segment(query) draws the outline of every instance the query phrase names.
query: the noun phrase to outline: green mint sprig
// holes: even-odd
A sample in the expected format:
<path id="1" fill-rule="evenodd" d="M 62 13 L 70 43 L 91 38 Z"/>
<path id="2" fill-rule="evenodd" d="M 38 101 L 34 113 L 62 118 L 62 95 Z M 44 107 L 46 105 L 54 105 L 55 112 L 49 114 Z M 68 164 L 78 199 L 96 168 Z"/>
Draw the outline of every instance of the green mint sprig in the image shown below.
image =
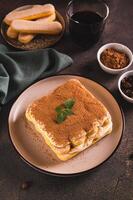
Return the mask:
<path id="1" fill-rule="evenodd" d="M 69 99 L 65 101 L 64 104 L 60 105 L 55 108 L 56 114 L 57 112 L 56 122 L 59 124 L 63 122 L 67 117 L 73 114 L 74 114 L 72 110 L 73 107 L 75 103 L 75 100 L 73 99 Z"/>

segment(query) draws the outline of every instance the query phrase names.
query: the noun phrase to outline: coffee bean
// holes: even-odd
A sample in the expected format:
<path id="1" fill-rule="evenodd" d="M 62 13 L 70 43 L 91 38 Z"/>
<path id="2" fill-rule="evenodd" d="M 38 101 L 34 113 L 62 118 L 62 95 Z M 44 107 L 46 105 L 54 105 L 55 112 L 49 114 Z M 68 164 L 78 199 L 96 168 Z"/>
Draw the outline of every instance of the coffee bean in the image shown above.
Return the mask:
<path id="1" fill-rule="evenodd" d="M 133 160 L 133 154 L 132 152 L 129 156 L 129 160 Z"/>
<path id="2" fill-rule="evenodd" d="M 126 91 L 125 89 L 125 94 L 129 96 L 131 95 L 131 91 L 132 90 L 128 89 Z"/>
<path id="3" fill-rule="evenodd" d="M 21 188 L 22 190 L 26 190 L 29 189 L 30 185 L 31 187 L 31 182 L 30 181 L 26 181 L 21 184 Z"/>
<path id="4" fill-rule="evenodd" d="M 131 98 L 133 98 L 133 92 L 131 92 Z"/>
<path id="5" fill-rule="evenodd" d="M 128 76 L 130 77 L 125 77 L 121 82 L 121 88 L 124 93 L 129 97 L 133 98 L 133 76 Z"/>

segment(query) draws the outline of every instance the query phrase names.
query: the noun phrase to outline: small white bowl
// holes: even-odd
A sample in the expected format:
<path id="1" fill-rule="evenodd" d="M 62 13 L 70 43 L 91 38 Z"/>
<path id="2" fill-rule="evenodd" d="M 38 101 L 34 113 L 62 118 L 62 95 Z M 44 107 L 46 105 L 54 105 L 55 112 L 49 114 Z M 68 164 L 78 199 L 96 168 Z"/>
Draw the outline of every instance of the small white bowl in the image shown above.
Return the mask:
<path id="1" fill-rule="evenodd" d="M 118 88 L 120 92 L 124 99 L 131 103 L 133 103 L 133 98 L 128 97 L 122 90 L 121 87 L 121 82 L 125 77 L 129 77 L 131 74 L 133 77 L 133 70 L 126 72 L 120 76 L 119 80 L 118 81 Z"/>
<path id="2" fill-rule="evenodd" d="M 126 46 L 122 44 L 116 43 L 109 43 L 104 45 L 98 50 L 97 55 L 97 59 L 101 68 L 106 72 L 112 74 L 117 74 L 122 72 L 126 70 L 132 65 L 133 59 L 133 55 L 130 49 Z M 129 58 L 130 62 L 129 63 L 125 68 L 119 69 L 112 69 L 107 67 L 102 63 L 100 59 L 101 55 L 101 53 L 105 50 L 109 48 L 113 48 L 120 51 L 125 53 Z"/>

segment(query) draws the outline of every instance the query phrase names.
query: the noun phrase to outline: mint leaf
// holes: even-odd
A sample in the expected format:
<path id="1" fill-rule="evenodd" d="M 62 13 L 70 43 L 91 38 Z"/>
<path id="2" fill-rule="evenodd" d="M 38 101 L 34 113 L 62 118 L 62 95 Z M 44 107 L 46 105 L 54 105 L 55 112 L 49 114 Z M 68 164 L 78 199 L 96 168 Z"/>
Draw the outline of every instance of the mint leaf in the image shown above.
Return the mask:
<path id="1" fill-rule="evenodd" d="M 68 116 L 73 114 L 72 110 L 68 108 L 66 109 L 64 109 L 64 113 Z"/>
<path id="2" fill-rule="evenodd" d="M 64 104 L 66 108 L 71 109 L 75 103 L 75 100 L 73 99 L 69 99 L 65 101 Z"/>
<path id="3" fill-rule="evenodd" d="M 75 102 L 75 100 L 71 99 L 69 99 L 65 101 L 64 104 L 62 104 L 56 107 L 55 110 L 57 113 L 56 120 L 58 124 L 62 123 L 67 117 L 68 116 L 72 115 L 73 114 L 74 114 L 72 110 L 72 108 Z"/>
<path id="4" fill-rule="evenodd" d="M 63 112 L 62 112 L 57 115 L 57 119 L 56 119 L 58 124 L 62 123 L 66 118 L 68 116 Z"/>
<path id="5" fill-rule="evenodd" d="M 57 113 L 60 113 L 62 110 L 62 106 L 57 106 L 55 109 Z"/>

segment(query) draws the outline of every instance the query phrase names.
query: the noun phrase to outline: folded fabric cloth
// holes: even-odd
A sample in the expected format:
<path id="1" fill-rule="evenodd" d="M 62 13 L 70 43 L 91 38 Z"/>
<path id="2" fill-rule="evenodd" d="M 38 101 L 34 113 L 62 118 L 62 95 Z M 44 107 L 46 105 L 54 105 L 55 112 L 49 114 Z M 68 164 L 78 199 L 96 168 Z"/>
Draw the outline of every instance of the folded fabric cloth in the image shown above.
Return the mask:
<path id="1" fill-rule="evenodd" d="M 49 75 L 52 75 L 68 66 L 73 62 L 71 58 L 70 57 L 55 50 L 50 48 L 32 51 L 9 51 L 7 47 L 3 45 L 0 45 L 0 104 L 3 104 L 2 105 L 6 103 L 16 96 L 32 83 L 36 81 L 34 80 L 40 79 Z"/>

